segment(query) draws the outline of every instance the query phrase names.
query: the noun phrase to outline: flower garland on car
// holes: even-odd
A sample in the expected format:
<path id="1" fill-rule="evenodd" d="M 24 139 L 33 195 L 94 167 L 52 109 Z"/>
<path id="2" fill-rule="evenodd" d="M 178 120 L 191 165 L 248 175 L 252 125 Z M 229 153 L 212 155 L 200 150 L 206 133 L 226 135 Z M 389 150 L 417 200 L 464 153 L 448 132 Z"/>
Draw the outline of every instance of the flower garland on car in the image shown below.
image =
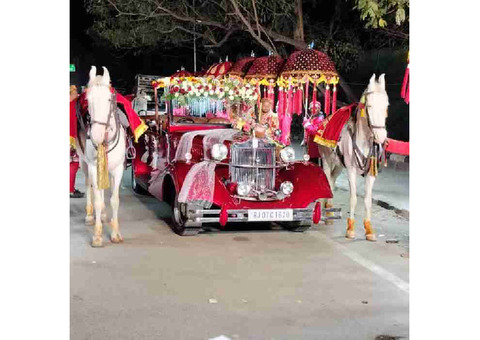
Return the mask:
<path id="1" fill-rule="evenodd" d="M 219 100 L 223 101 L 225 105 L 230 106 L 237 104 L 245 103 L 248 105 L 252 105 L 256 102 L 258 95 L 255 90 L 255 87 L 249 84 L 244 84 L 241 80 L 232 78 L 220 79 L 189 77 L 180 77 L 171 79 L 170 85 L 164 94 L 162 99 L 169 100 L 177 100 L 179 105 L 184 106 L 188 105 L 190 99 L 203 97 L 207 97 L 212 100 Z"/>

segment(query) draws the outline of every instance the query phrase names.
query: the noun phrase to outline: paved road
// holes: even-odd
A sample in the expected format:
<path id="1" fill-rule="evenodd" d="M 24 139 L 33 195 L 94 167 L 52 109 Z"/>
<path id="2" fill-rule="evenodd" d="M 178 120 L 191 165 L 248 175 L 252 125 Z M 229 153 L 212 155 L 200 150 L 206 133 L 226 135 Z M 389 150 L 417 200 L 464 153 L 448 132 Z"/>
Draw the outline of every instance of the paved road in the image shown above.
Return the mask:
<path id="1" fill-rule="evenodd" d="M 374 205 L 374 224 L 380 240 L 374 244 L 363 240 L 363 229 L 358 227 L 357 240 L 351 241 L 344 239 L 345 220 L 337 221 L 333 226 L 317 225 L 305 233 L 290 233 L 270 225 L 262 225 L 255 230 L 210 231 L 194 237 L 180 237 L 174 234 L 162 219 L 169 215 L 168 206 L 149 197 L 135 195 L 129 188 L 130 176 L 126 171 L 121 192 L 120 227 L 126 242 L 117 246 L 107 241 L 108 229 L 104 228 L 104 247 L 99 249 L 89 247 L 93 228 L 83 225 L 85 199 L 71 199 L 71 339 L 209 339 L 223 335 L 231 339 L 372 339 L 380 335 L 409 337 L 409 306 L 408 221 L 389 210 Z M 347 212 L 348 193 L 338 189 L 334 202 Z M 400 244 L 385 243 L 386 238 L 400 238 Z M 78 187 L 83 190 L 81 174 Z M 359 199 L 359 210 L 364 205 Z"/>

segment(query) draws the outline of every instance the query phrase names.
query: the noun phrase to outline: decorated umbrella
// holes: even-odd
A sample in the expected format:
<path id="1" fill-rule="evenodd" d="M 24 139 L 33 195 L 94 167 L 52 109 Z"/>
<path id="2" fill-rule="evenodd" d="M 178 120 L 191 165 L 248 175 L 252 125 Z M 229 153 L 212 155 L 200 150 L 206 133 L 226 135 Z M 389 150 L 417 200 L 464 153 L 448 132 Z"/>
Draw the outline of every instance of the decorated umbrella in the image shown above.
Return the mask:
<path id="1" fill-rule="evenodd" d="M 182 65 L 181 69 L 176 72 L 170 77 L 171 79 L 175 78 L 186 77 L 190 77 L 194 75 L 188 71 L 187 72 L 183 66 Z"/>
<path id="2" fill-rule="evenodd" d="M 285 59 L 278 55 L 268 55 L 270 56 L 260 57 L 254 60 L 246 75 L 244 79 L 257 87 L 258 99 L 258 106 L 260 107 L 259 103 L 260 101 L 260 85 L 268 86 L 268 91 L 267 94 L 264 88 L 264 97 L 268 97 L 270 99 L 274 102 L 274 92 L 273 87 L 275 86 L 275 82 L 282 67 Z"/>
<path id="3" fill-rule="evenodd" d="M 277 82 L 279 86 L 279 102 L 278 109 L 279 117 L 282 122 L 282 143 L 288 143 L 292 113 L 302 114 L 303 100 L 305 104 L 305 118 L 308 118 L 309 96 L 309 86 L 311 82 L 313 86 L 312 100 L 311 101 L 312 113 L 315 114 L 317 107 L 317 85 L 322 83 L 326 84 L 324 109 L 326 114 L 336 111 L 336 85 L 339 81 L 339 77 L 334 64 L 327 55 L 319 51 L 309 48 L 309 49 L 293 52 L 286 61 L 279 78 Z M 331 84 L 333 95 L 330 102 L 330 88 Z"/>
<path id="4" fill-rule="evenodd" d="M 239 60 L 234 63 L 232 67 L 228 73 L 229 77 L 232 78 L 243 79 L 252 65 L 256 57 L 252 56 L 250 57 L 246 57 Z"/>
<path id="5" fill-rule="evenodd" d="M 213 65 L 209 68 L 207 70 L 204 75 L 204 77 L 213 78 L 222 78 L 226 76 L 228 72 L 231 68 L 233 63 L 228 61 L 228 57 L 227 57 L 225 62 L 221 62 L 223 61 L 221 59 L 219 63 Z"/>

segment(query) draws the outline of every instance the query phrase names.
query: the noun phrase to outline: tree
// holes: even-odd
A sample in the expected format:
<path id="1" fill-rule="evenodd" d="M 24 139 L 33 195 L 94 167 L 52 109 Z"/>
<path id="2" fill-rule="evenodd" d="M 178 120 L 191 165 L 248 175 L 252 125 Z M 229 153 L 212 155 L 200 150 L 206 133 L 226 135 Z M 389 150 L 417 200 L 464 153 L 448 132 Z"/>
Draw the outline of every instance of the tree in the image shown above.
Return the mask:
<path id="1" fill-rule="evenodd" d="M 328 9 L 333 1 L 297 0 L 149 0 L 144 1 L 130 0 L 85 0 L 87 11 L 94 15 L 96 19 L 91 31 L 99 37 L 112 43 L 116 48 L 127 49 L 137 49 L 159 44 L 181 45 L 191 42 L 195 36 L 205 48 L 218 48 L 222 46 L 234 36 L 247 35 L 266 51 L 278 52 L 278 49 L 287 46 L 299 49 L 307 48 L 306 40 L 313 38 L 305 34 L 306 23 L 321 26 L 317 21 L 309 20 L 310 14 L 304 15 L 303 7 Z M 335 0 L 330 22 L 326 30 L 332 36 L 332 26 L 339 21 L 343 14 L 355 10 L 359 11 L 361 20 L 366 28 L 378 29 L 402 39 L 408 39 L 408 35 L 397 29 L 409 19 L 405 11 L 408 7 L 408 0 Z"/>

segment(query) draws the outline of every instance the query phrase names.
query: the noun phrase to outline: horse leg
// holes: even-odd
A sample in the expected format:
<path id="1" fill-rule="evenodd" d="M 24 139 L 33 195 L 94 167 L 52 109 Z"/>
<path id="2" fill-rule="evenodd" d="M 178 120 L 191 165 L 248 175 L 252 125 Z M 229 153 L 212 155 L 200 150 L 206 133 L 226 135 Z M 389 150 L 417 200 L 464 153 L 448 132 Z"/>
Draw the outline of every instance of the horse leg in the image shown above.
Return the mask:
<path id="1" fill-rule="evenodd" d="M 347 220 L 347 228 L 346 237 L 350 239 L 355 238 L 355 223 L 354 214 L 357 201 L 356 188 L 356 173 L 355 168 L 347 168 L 350 192 L 350 216 Z"/>
<path id="2" fill-rule="evenodd" d="M 88 170 L 88 166 L 85 161 L 81 161 L 81 168 L 83 172 L 85 177 L 86 195 L 86 210 L 85 225 L 89 225 L 90 226 L 94 224 L 93 208 L 92 195 L 92 191 L 91 176 L 89 176 Z"/>
<path id="3" fill-rule="evenodd" d="M 366 238 L 369 241 L 376 241 L 376 237 L 371 224 L 371 216 L 372 198 L 372 194 L 373 186 L 376 176 L 366 175 L 365 182 L 365 201 L 364 199 L 365 207 L 365 214 L 364 223 Z"/>
<path id="4" fill-rule="evenodd" d="M 119 190 L 122 178 L 123 172 L 123 164 L 121 164 L 114 169 L 111 175 L 111 182 L 112 194 L 110 202 L 111 203 L 112 211 L 111 228 L 112 226 L 111 239 L 111 243 L 116 243 L 123 242 L 123 238 L 119 231 L 118 215 L 119 203 L 120 203 L 119 198 Z"/>
<path id="5" fill-rule="evenodd" d="M 101 200 L 103 203 L 101 211 L 101 219 L 102 223 L 108 222 L 107 221 L 107 217 L 106 206 L 104 202 L 105 202 L 105 194 L 103 189 L 101 192 Z"/>

